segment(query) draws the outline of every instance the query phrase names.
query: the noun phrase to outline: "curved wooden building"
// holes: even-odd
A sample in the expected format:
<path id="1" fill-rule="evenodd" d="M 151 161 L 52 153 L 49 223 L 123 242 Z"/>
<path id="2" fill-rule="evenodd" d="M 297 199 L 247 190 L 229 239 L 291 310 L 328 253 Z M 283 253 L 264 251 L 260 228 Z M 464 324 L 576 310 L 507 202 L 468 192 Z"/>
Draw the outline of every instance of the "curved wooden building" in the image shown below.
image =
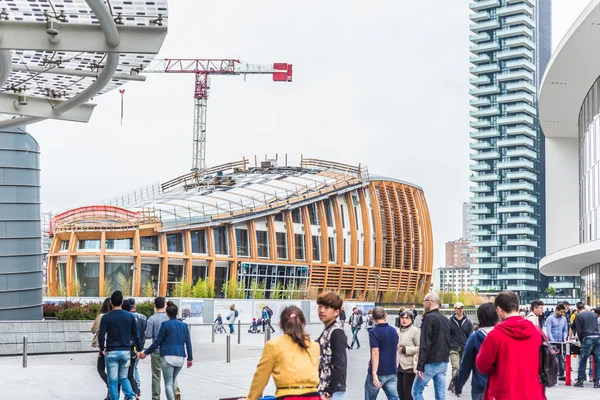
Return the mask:
<path id="1" fill-rule="evenodd" d="M 56 216 L 52 222 L 53 240 L 49 254 L 48 271 L 49 294 L 97 296 L 131 283 L 134 296 L 140 295 L 141 288 L 152 287 L 154 294 L 169 295 L 181 281 L 196 282 L 199 278 L 212 280 L 219 296 L 224 282 L 234 279 L 249 289 L 251 281 L 256 281 L 265 288 L 267 298 L 277 287 L 331 289 L 344 292 L 347 298 L 364 299 L 367 291 L 413 293 L 426 291 L 432 282 L 433 242 L 430 218 L 423 190 L 409 183 L 387 178 L 370 176 L 360 167 L 313 159 L 302 159 L 300 166 L 280 166 L 273 159 L 251 167 L 244 160 L 210 168 L 202 178 L 192 172 L 160 185 L 151 186 L 122 197 L 109 205 L 78 208 Z"/>

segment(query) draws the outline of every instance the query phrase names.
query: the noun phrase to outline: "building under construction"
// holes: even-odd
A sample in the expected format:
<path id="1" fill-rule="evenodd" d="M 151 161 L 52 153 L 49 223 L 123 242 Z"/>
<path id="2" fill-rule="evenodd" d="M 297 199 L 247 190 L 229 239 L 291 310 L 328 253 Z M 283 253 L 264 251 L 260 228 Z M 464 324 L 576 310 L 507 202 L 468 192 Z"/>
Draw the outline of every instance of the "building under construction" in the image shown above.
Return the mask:
<path id="1" fill-rule="evenodd" d="M 327 161 L 302 158 L 299 166 L 288 166 L 287 161 L 279 165 L 275 159 L 261 162 L 243 160 L 209 168 L 201 175 L 193 172 L 164 183 L 139 190 L 106 205 L 77 208 L 55 216 L 51 224 L 52 243 L 48 257 L 48 288 L 51 295 L 98 297 L 112 290 L 123 289 L 137 296 L 151 287 L 154 295 L 171 295 L 181 282 L 197 282 L 199 278 L 208 279 L 214 284 L 218 297 L 224 297 L 223 284 L 233 279 L 249 292 L 252 281 L 264 288 L 268 299 L 277 288 L 332 290 L 343 292 L 347 298 L 364 299 L 368 292 L 422 293 L 430 288 L 433 257 L 433 244 L 430 218 L 423 190 L 416 186 L 399 180 L 369 175 L 366 168 Z"/>

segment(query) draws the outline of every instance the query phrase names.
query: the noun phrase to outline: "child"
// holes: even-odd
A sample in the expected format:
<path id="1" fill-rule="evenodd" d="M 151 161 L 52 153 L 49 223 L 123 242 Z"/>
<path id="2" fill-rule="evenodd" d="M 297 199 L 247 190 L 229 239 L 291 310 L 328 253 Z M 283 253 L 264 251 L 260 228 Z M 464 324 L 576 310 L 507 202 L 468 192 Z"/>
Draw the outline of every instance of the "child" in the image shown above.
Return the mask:
<path id="1" fill-rule="evenodd" d="M 253 334 L 257 333 L 257 325 L 256 318 L 253 318 L 252 320 L 252 324 L 248 331 L 249 333 L 253 333 Z"/>
<path id="2" fill-rule="evenodd" d="M 220 325 L 222 324 L 222 319 L 221 314 L 217 314 L 217 317 L 213 323 L 216 323 Z"/>

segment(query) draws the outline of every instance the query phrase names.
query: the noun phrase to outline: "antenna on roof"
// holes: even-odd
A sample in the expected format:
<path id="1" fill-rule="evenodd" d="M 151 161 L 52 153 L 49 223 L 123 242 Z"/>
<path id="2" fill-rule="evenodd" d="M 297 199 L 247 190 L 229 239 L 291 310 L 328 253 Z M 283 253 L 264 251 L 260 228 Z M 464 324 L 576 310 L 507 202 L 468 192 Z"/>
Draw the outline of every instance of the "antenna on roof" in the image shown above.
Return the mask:
<path id="1" fill-rule="evenodd" d="M 124 107 L 124 95 L 125 91 L 124 89 L 120 89 L 119 92 L 121 96 L 121 112 L 120 123 L 121 127 L 123 125 Z"/>

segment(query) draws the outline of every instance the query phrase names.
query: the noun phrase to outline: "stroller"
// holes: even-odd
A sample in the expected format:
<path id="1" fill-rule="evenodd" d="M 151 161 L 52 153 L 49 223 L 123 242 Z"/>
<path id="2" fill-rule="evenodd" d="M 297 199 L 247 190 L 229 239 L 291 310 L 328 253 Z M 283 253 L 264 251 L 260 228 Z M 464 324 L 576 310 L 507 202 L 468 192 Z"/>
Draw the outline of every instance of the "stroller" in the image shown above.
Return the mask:
<path id="1" fill-rule="evenodd" d="M 257 332 L 257 323 L 256 318 L 253 318 L 252 321 L 252 323 L 248 330 L 248 333 L 256 334 Z"/>

